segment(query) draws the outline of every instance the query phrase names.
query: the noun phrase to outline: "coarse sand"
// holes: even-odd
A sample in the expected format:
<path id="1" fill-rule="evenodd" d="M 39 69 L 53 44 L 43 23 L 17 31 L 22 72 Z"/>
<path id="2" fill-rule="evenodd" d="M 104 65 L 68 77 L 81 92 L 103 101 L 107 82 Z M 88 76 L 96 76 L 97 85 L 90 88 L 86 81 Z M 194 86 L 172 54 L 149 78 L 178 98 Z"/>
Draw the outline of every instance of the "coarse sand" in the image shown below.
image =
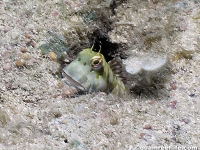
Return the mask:
<path id="1" fill-rule="evenodd" d="M 200 40 L 200 0 L 176 0 L 172 1 L 158 0 L 93 0 L 39 0 L 1 0 L 0 5 L 0 63 L 1 67 L 0 76 L 0 149 L 5 150 L 44 150 L 90 149 L 94 150 L 105 149 L 121 150 L 126 149 L 177 148 L 197 150 L 200 146 Z M 85 14 L 90 11 L 103 13 L 111 23 L 107 34 L 111 42 L 125 45 L 129 58 L 136 54 L 156 54 L 161 51 L 168 55 L 171 67 L 170 76 L 166 75 L 167 81 L 163 82 L 163 88 L 156 91 L 157 95 L 150 93 L 142 95 L 130 94 L 125 95 L 121 98 L 113 95 L 100 92 L 72 97 L 66 97 L 74 89 L 67 85 L 63 85 L 60 78 L 55 75 L 59 69 L 60 65 L 55 59 L 50 59 L 48 55 L 42 55 L 39 47 L 46 42 L 48 31 L 54 31 L 60 35 L 64 34 L 70 51 L 76 46 L 81 49 L 90 47 L 88 36 L 97 29 L 102 29 L 101 20 L 91 18 L 89 23 L 85 21 L 81 13 Z"/>

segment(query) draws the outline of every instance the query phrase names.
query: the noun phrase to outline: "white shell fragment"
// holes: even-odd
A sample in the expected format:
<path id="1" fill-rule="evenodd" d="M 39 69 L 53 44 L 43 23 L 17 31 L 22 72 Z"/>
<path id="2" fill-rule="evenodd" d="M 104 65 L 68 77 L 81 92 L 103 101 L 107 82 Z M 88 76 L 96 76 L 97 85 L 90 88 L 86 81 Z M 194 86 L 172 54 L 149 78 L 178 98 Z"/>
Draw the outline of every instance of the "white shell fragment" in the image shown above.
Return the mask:
<path id="1" fill-rule="evenodd" d="M 125 60 L 123 60 L 123 62 L 125 66 L 126 71 L 131 74 L 136 74 L 140 72 L 141 72 L 142 69 L 141 66 L 142 63 L 140 58 L 136 57 L 131 57 Z"/>
<path id="2" fill-rule="evenodd" d="M 125 68 L 127 72 L 133 75 L 135 75 L 141 72 L 142 70 L 145 74 L 145 72 L 156 72 L 161 70 L 167 63 L 167 56 L 165 55 L 159 55 L 157 56 L 151 56 L 135 57 L 131 57 L 125 60 L 123 60 L 124 65 L 125 63 Z"/>
<path id="3" fill-rule="evenodd" d="M 149 56 L 145 58 L 143 58 L 142 62 L 142 66 L 141 66 L 143 70 L 148 71 L 158 71 L 164 67 L 167 62 L 167 57 L 166 55 L 164 56 Z"/>

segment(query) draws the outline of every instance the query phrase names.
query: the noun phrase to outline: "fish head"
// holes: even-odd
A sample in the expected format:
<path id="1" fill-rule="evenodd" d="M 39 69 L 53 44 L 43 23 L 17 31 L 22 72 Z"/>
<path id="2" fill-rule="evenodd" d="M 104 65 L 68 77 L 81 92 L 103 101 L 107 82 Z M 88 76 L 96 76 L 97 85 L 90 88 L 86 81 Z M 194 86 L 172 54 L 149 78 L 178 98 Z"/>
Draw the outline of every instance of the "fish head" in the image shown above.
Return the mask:
<path id="1" fill-rule="evenodd" d="M 64 79 L 64 81 L 68 84 L 73 86 L 82 91 L 85 91 L 91 93 L 91 92 L 103 89 L 105 89 L 106 85 L 106 80 L 105 82 L 104 78 L 99 75 L 99 70 L 102 69 L 103 63 L 103 55 L 99 53 L 92 51 L 93 50 L 89 48 L 83 50 L 78 54 L 77 58 L 68 65 L 63 68 L 63 72 L 62 72 Z"/>

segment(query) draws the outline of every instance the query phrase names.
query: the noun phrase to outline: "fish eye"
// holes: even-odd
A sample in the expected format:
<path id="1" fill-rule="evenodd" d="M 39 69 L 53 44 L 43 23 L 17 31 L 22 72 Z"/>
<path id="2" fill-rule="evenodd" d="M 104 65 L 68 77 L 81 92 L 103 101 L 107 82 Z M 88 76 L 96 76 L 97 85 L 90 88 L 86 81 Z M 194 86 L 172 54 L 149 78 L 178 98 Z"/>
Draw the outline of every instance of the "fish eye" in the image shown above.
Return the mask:
<path id="1" fill-rule="evenodd" d="M 84 62 L 83 64 L 85 67 L 86 63 L 86 62 Z"/>
<path id="2" fill-rule="evenodd" d="M 80 59 L 82 58 L 78 58 L 78 61 L 82 60 Z"/>
<path id="3" fill-rule="evenodd" d="M 91 62 L 91 66 L 93 70 L 97 70 L 96 71 L 101 69 L 103 64 L 103 62 L 102 58 L 98 56 L 94 56 L 91 61 L 90 64 Z"/>

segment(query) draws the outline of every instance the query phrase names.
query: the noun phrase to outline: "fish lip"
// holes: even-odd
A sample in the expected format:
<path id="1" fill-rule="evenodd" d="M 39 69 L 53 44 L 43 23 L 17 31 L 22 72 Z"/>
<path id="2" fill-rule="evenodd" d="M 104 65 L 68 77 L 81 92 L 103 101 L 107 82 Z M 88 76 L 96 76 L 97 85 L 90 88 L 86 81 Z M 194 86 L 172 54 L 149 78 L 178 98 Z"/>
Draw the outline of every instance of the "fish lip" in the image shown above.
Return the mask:
<path id="1" fill-rule="evenodd" d="M 73 86 L 82 91 L 86 91 L 85 87 L 74 79 L 70 76 L 64 72 L 62 72 L 63 76 L 67 79 L 67 84 L 69 84 Z"/>

